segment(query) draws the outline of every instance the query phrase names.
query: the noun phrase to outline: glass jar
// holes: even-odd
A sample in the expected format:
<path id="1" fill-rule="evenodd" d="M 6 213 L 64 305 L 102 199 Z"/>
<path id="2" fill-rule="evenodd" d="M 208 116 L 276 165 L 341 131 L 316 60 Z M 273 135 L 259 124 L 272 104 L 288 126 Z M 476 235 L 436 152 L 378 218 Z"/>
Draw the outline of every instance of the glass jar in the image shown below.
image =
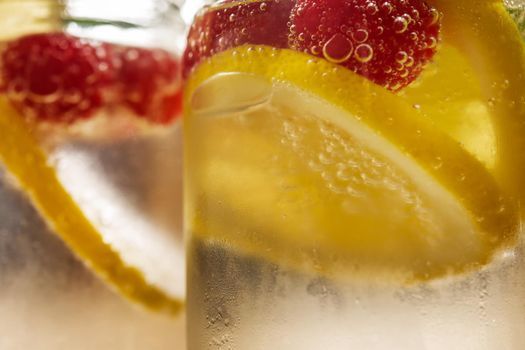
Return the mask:
<path id="1" fill-rule="evenodd" d="M 179 112 L 173 112 L 169 121 L 136 124 L 137 114 L 114 99 L 117 87 L 87 121 L 40 121 L 38 115 L 26 115 L 4 89 L 0 104 L 3 115 L 9 114 L 16 121 L 0 132 L 0 202 L 0 349 L 185 349 L 184 316 L 172 306 L 184 299 L 184 256 L 181 228 L 181 141 Z M 91 47 L 109 46 L 114 55 L 125 50 L 139 62 L 130 73 L 115 72 L 116 82 L 125 74 L 141 77 L 141 69 L 155 69 L 139 60 L 157 54 L 177 67 L 183 43 L 184 26 L 178 15 L 178 7 L 170 1 L 92 1 L 0 0 L 2 55 L 15 43 L 37 33 L 54 33 Z M 176 70 L 161 83 L 180 89 L 180 75 Z M 32 69 L 40 63 L 45 81 L 46 52 L 41 51 L 42 59 L 27 59 Z M 4 63 L 0 85 L 9 86 L 5 71 L 8 65 Z M 94 236 L 78 238 L 85 227 Z M 24 130 L 12 138 L 15 123 Z M 65 48 L 51 53 L 57 57 L 66 52 Z M 13 158 L 7 154 L 9 149 L 19 152 Z M 153 77 L 141 81 L 144 85 L 159 77 Z M 144 285 L 135 287 L 136 278 Z M 92 243 L 99 248 L 88 251 Z M 28 57 L 38 57 L 34 51 Z M 35 175 L 28 175 L 21 168 Z"/>
<path id="2" fill-rule="evenodd" d="M 188 77 L 185 93 L 185 230 L 187 237 L 188 310 L 189 350 L 216 348 L 247 349 L 485 349 L 523 349 L 525 277 L 522 221 L 525 136 L 525 47 L 523 43 L 523 4 L 515 1 L 427 0 L 380 1 L 376 0 L 266 0 L 258 1 L 216 2 L 200 11 L 189 32 L 184 71 Z"/>

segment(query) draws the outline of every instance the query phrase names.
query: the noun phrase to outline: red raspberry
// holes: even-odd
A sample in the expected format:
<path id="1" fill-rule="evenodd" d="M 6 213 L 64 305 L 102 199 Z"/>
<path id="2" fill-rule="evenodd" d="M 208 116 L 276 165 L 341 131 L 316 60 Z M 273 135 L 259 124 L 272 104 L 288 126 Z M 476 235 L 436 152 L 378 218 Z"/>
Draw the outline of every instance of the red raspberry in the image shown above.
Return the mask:
<path id="1" fill-rule="evenodd" d="M 49 33 L 29 35 L 7 44 L 0 57 L 0 91 L 4 93 L 7 98 L 23 115 L 41 120 L 70 123 L 79 119 L 88 118 L 100 107 L 105 103 L 105 90 L 113 84 L 115 77 L 115 67 L 111 45 L 109 45 L 78 38 L 62 33 Z"/>
<path id="2" fill-rule="evenodd" d="M 424 66 L 435 55 L 440 29 L 438 12 L 421 0 L 297 0 L 291 14 L 291 29 L 290 47 L 317 56 L 342 65 L 353 71 L 366 77 L 374 82 L 396 92 L 417 78 Z"/>
<path id="3" fill-rule="evenodd" d="M 121 49 L 120 56 L 122 65 L 120 70 L 119 81 L 121 87 L 122 103 L 132 109 L 137 115 L 145 118 L 152 122 L 166 124 L 172 121 L 179 113 L 182 107 L 180 62 L 164 50 L 127 47 Z"/>
<path id="4" fill-rule="evenodd" d="M 251 2 L 234 2 L 230 0 L 215 6 L 204 9 L 202 13 L 197 16 L 189 31 L 187 46 L 183 60 L 184 76 L 187 76 L 190 70 L 203 59 L 225 50 L 245 44 L 267 45 L 279 48 L 288 48 L 288 25 L 290 11 L 293 5 L 291 0 L 267 0 Z"/>

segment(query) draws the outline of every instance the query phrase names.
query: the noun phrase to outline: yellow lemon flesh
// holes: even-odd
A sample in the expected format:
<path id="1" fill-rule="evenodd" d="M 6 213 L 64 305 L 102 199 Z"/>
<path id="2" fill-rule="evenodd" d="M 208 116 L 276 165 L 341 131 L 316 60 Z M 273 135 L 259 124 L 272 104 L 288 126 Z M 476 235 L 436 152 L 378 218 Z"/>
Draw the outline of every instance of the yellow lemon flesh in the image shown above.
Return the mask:
<path id="1" fill-rule="evenodd" d="M 193 234 L 277 262 L 303 266 L 329 273 L 352 270 L 368 276 L 396 276 L 407 280 L 431 278 L 451 272 L 457 272 L 486 263 L 497 249 L 514 240 L 519 220 L 516 202 L 505 196 L 486 167 L 455 140 L 438 128 L 407 101 L 341 67 L 289 50 L 245 46 L 218 54 L 199 66 L 188 83 L 185 126 L 186 148 L 186 225 Z"/>
<path id="2" fill-rule="evenodd" d="M 69 194 L 57 177 L 56 170 L 49 164 L 47 156 L 32 133 L 31 128 L 17 112 L 2 98 L 0 104 L 0 128 L 2 135 L 0 142 L 0 159 L 21 188 L 25 192 L 56 234 L 90 267 L 103 279 L 128 298 L 151 309 L 173 313 L 178 313 L 183 305 L 183 301 L 152 283 L 145 276 L 139 264 L 134 266 L 130 264 L 122 257 L 122 253 L 109 243 L 104 234 L 89 220 Z"/>

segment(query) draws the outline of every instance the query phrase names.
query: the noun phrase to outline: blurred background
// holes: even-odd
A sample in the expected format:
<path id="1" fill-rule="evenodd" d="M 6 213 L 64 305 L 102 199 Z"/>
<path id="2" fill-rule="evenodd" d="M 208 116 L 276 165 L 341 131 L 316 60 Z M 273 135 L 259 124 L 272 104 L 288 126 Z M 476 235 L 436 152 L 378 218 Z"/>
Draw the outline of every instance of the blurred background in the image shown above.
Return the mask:
<path id="1" fill-rule="evenodd" d="M 122 298 L 113 289 L 102 282 L 52 233 L 26 197 L 0 163 L 0 350 L 115 349 L 119 350 L 136 349 L 185 349 L 184 315 L 172 316 L 151 312 Z M 165 132 L 109 142 L 68 141 L 55 150 L 51 159 L 65 185 L 90 218 L 110 231 L 119 231 L 133 239 L 134 229 L 151 234 L 166 245 L 166 251 L 174 253 L 161 265 L 170 267 L 166 273 L 156 276 L 157 280 L 164 278 L 172 293 L 184 297 L 184 249 L 182 236 L 181 197 L 182 188 L 181 169 L 182 147 L 180 120 Z M 57 20 L 71 34 L 129 45 L 163 48 L 179 56 L 184 48 L 186 26 L 201 3 L 195 1 L 185 5 L 181 1 L 141 0 L 71 0 L 63 2 L 44 0 L 0 0 L 1 41 L 27 33 L 50 30 Z M 155 271 L 155 244 L 140 242 L 149 256 L 149 267 Z"/>

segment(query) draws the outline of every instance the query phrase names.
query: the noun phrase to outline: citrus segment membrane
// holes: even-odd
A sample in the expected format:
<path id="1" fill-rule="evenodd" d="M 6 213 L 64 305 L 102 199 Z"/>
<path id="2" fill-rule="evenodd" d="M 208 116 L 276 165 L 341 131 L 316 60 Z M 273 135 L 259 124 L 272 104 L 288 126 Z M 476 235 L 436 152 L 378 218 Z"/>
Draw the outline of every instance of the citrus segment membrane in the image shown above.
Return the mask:
<path id="1" fill-rule="evenodd" d="M 388 91 L 345 69 L 301 53 L 260 46 L 244 46 L 215 55 L 199 66 L 188 82 L 186 93 L 186 189 L 189 199 L 186 209 L 186 224 L 193 233 L 278 262 L 287 262 L 329 272 L 351 267 L 362 272 L 381 271 L 407 279 L 427 279 L 486 263 L 498 248 L 514 240 L 518 221 L 515 203 L 504 197 L 487 169 L 455 141 L 421 117 L 418 110 Z M 263 91 L 269 83 L 272 87 L 266 99 L 259 99 L 259 104 L 240 110 L 235 106 L 229 111 L 210 91 L 222 85 L 225 91 L 238 84 L 231 81 L 246 78 L 241 96 L 251 96 L 246 90 Z M 214 104 L 220 106 L 213 115 Z"/>
<path id="2" fill-rule="evenodd" d="M 519 30 L 505 8 L 503 1 L 492 0 L 473 1 L 433 0 L 429 2 L 442 12 L 442 33 L 444 45 L 456 50 L 461 54 L 461 58 L 447 64 L 455 64 L 468 70 L 476 83 L 470 85 L 479 103 L 471 115 L 463 120 L 473 120 L 480 117 L 477 125 L 484 124 L 484 128 L 492 130 L 484 134 L 492 140 L 481 145 L 481 150 L 492 144 L 493 159 L 491 169 L 499 184 L 511 195 L 523 199 L 525 194 L 525 157 L 521 150 L 525 149 L 525 99 L 523 95 L 525 88 L 525 50 Z M 458 79 L 442 74 L 440 79 L 455 85 Z M 464 90 L 465 82 L 460 82 L 455 90 Z M 478 158 L 487 158 L 487 152 L 483 150 L 484 156 L 477 150 Z M 436 88 L 426 92 L 431 95 L 438 92 Z M 490 118 L 490 127 L 486 122 L 485 114 Z M 451 106 L 458 102 L 453 100 Z"/>
<path id="3" fill-rule="evenodd" d="M 0 128 L 2 132 L 2 137 L 0 141 L 0 158 L 23 191 L 29 196 L 32 202 L 51 227 L 78 256 L 104 280 L 114 287 L 126 297 L 151 309 L 173 313 L 179 312 L 182 306 L 182 302 L 159 288 L 151 284 L 137 268 L 127 265 L 117 250 L 105 241 L 104 237 L 86 217 L 59 181 L 55 171 L 48 163 L 47 157 L 31 132 L 29 126 L 3 98 L 0 102 Z"/>

